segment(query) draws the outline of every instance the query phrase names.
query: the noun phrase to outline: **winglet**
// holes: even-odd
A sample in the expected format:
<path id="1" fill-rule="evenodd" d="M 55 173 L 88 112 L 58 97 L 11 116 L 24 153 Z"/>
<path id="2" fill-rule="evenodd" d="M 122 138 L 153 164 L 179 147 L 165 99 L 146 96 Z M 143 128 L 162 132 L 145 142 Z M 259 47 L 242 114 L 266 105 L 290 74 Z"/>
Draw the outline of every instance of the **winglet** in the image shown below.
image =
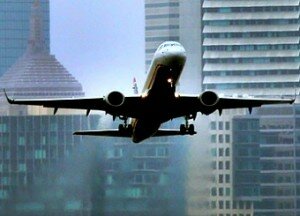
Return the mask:
<path id="1" fill-rule="evenodd" d="M 10 99 L 7 94 L 5 89 L 3 89 L 4 94 L 8 102 L 9 103 L 11 104 L 15 101 L 11 99 Z"/>

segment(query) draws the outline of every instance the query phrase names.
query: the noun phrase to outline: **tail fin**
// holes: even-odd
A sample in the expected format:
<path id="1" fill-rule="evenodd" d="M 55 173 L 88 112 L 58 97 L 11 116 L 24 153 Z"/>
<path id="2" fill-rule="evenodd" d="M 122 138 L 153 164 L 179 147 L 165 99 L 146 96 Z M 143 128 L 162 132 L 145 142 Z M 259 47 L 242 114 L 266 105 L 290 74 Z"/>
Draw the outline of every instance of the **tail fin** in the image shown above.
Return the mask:
<path id="1" fill-rule="evenodd" d="M 138 88 L 135 76 L 133 79 L 133 88 L 134 94 L 138 95 L 136 94 L 140 93 L 138 92 Z"/>

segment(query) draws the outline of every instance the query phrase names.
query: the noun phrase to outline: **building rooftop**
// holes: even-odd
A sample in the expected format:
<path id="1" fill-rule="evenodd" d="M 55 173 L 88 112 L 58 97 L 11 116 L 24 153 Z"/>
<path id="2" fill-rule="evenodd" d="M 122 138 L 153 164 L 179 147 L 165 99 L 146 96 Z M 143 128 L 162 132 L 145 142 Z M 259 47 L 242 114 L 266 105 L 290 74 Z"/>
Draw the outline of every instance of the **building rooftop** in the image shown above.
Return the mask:
<path id="1" fill-rule="evenodd" d="M 82 96 L 84 95 L 81 84 L 71 75 L 55 57 L 56 56 L 50 54 L 46 47 L 43 32 L 43 23 L 41 11 L 40 2 L 36 0 L 32 7 L 32 13 L 30 21 L 30 33 L 27 50 L 22 57 L 18 59 L 14 65 L 0 78 L 0 87 L 8 92 L 8 94 L 16 98 L 41 97 L 43 98 L 48 97 L 65 97 Z"/>
<path id="2" fill-rule="evenodd" d="M 53 54 L 52 56 L 46 47 L 45 40 L 43 33 L 43 26 L 42 13 L 39 0 L 36 0 L 32 7 L 32 13 L 30 21 L 30 35 L 26 52 L 16 62 L 11 68 L 6 71 L 0 79 L 0 88 L 6 90 L 9 96 L 16 98 L 55 98 L 78 97 L 84 96 L 82 85 L 77 81 L 55 57 Z M 2 91 L 0 94 L 0 104 L 6 108 L 0 108 L 0 114 L 3 109 L 7 115 L 7 112 L 7 105 Z"/>

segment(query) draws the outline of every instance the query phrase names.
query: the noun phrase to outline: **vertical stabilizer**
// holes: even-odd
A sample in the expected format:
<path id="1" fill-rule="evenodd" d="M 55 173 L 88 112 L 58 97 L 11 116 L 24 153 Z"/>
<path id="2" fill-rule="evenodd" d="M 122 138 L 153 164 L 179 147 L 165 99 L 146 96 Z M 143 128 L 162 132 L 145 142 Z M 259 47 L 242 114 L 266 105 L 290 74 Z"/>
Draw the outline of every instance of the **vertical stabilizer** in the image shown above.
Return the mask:
<path id="1" fill-rule="evenodd" d="M 136 95 L 140 92 L 138 92 L 138 88 L 136 80 L 136 79 L 134 76 L 133 83 L 133 90 L 135 95 Z"/>

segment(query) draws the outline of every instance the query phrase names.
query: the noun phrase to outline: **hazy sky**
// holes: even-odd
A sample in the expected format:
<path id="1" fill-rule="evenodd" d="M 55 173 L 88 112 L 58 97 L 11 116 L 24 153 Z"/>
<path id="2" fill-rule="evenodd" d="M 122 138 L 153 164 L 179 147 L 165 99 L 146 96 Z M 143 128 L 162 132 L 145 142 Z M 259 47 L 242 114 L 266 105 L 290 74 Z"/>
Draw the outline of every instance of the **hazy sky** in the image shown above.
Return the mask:
<path id="1" fill-rule="evenodd" d="M 113 90 L 120 90 L 127 94 L 132 94 L 132 83 L 133 77 L 137 78 L 139 89 L 141 89 L 145 78 L 144 53 L 144 0 L 59 0 L 50 0 L 51 22 L 51 51 L 57 58 L 82 84 L 87 96 L 103 96 Z"/>

